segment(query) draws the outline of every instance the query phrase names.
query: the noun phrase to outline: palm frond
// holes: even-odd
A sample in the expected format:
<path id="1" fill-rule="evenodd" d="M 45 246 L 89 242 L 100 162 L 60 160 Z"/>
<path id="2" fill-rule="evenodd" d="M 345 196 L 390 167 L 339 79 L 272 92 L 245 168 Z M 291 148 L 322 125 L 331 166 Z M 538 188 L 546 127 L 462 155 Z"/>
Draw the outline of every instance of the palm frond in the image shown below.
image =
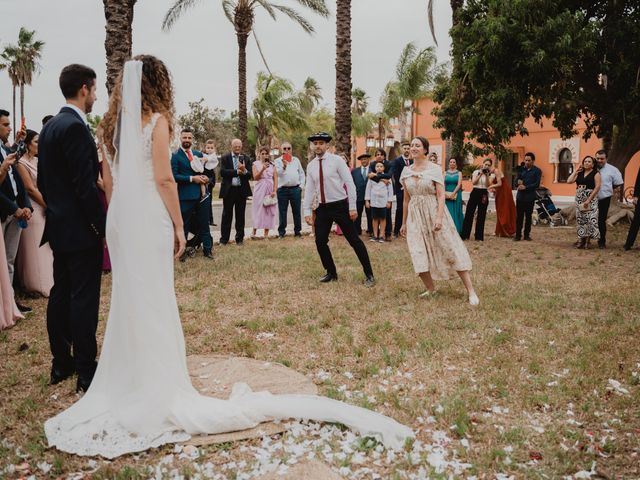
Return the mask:
<path id="1" fill-rule="evenodd" d="M 224 13 L 227 19 L 233 24 L 234 24 L 234 15 L 237 4 L 232 0 L 223 0 L 222 6 L 223 8 Z"/>
<path id="2" fill-rule="evenodd" d="M 256 34 L 255 29 L 252 29 L 252 32 L 261 57 L 266 68 L 270 75 L 273 75 L 264 55 L 261 45 Z"/>
<path id="3" fill-rule="evenodd" d="M 272 19 L 276 20 L 276 15 L 275 11 L 273 7 L 268 0 L 253 0 L 250 4 L 251 8 L 253 8 L 257 5 L 259 5 L 263 7 L 268 13 L 271 17 Z"/>
<path id="4" fill-rule="evenodd" d="M 326 18 L 331 14 L 326 4 L 326 0 L 296 0 L 299 4 Z"/>
<path id="5" fill-rule="evenodd" d="M 404 71 L 411 62 L 412 62 L 416 55 L 416 47 L 413 42 L 409 42 L 404 48 L 401 54 L 400 58 L 396 67 L 396 76 L 399 80 L 402 76 Z"/>
<path id="6" fill-rule="evenodd" d="M 434 19 L 433 14 L 433 7 L 434 3 L 433 0 L 428 0 L 427 11 L 428 17 L 428 21 L 431 34 L 435 44 L 438 45 L 437 39 L 435 35 Z"/>
<path id="7" fill-rule="evenodd" d="M 161 28 L 165 31 L 169 30 L 185 11 L 194 6 L 199 0 L 177 0 L 170 8 L 165 15 Z"/>
<path id="8" fill-rule="evenodd" d="M 302 27 L 305 32 L 310 34 L 316 31 L 315 30 L 312 24 L 298 13 L 297 11 L 289 7 L 281 5 L 275 5 L 274 3 L 273 7 L 286 15 L 297 23 Z"/>

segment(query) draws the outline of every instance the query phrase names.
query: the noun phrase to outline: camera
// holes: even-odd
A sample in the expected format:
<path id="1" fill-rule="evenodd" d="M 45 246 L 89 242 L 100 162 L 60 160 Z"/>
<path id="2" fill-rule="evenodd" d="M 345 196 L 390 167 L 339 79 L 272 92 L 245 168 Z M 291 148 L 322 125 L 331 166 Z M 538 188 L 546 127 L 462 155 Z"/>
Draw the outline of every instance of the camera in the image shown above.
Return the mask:
<path id="1" fill-rule="evenodd" d="M 18 144 L 15 152 L 16 156 L 16 160 L 18 160 L 26 153 L 27 149 L 26 145 L 24 141 L 20 141 Z"/>
<path id="2" fill-rule="evenodd" d="M 485 167 L 484 167 L 480 170 L 486 175 L 488 175 L 490 173 L 490 169 Z"/>

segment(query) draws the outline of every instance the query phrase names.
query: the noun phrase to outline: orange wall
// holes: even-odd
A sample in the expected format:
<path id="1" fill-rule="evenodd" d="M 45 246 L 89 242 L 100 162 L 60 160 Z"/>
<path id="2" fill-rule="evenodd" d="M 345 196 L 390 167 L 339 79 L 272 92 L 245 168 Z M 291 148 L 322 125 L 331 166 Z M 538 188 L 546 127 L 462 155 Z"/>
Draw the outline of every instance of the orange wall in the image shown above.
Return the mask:
<path id="1" fill-rule="evenodd" d="M 536 157 L 536 164 L 542 171 L 542 184 L 548 188 L 556 195 L 571 196 L 575 195 L 575 185 L 563 183 L 554 183 L 554 165 L 549 162 L 550 146 L 550 140 L 560 139 L 560 134 L 553 126 L 550 120 L 543 121 L 543 126 L 539 125 L 531 117 L 524 123 L 529 132 L 528 136 L 518 136 L 513 138 L 509 147 L 515 152 L 519 153 L 519 161 L 523 160 L 524 152 L 533 152 Z M 419 114 L 414 115 L 414 134 L 426 137 L 432 145 L 442 145 L 444 153 L 444 141 L 440 136 L 440 130 L 433 127 L 435 119 L 432 113 L 434 102 L 428 99 L 423 99 L 418 102 Z M 587 142 L 581 138 L 585 128 L 584 122 L 580 119 L 577 126 L 579 141 L 579 158 L 589 155 L 594 155 L 597 150 L 601 148 L 601 141 L 593 135 Z M 633 185 L 640 167 L 640 151 L 631 160 L 625 170 L 625 186 Z M 480 163 L 482 158 L 476 158 L 474 163 Z"/>

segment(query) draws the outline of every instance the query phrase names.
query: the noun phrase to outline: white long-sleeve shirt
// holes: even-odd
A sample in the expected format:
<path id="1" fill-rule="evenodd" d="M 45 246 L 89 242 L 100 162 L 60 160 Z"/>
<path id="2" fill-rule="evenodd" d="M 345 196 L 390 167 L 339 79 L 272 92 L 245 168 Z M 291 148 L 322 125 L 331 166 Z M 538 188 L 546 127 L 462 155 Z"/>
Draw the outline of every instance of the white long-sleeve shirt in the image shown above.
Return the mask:
<path id="1" fill-rule="evenodd" d="M 394 197 L 392 184 L 390 182 L 387 186 L 383 181 L 375 182 L 368 179 L 365 192 L 365 201 L 369 201 L 372 208 L 386 208 L 388 202 L 392 202 Z"/>
<path id="2" fill-rule="evenodd" d="M 330 203 L 348 199 L 349 207 L 350 212 L 356 210 L 356 189 L 349 168 L 346 163 L 340 156 L 333 154 L 325 153 L 322 160 L 325 203 Z M 310 216 L 313 197 L 317 194 L 318 202 L 322 202 L 320 190 L 319 171 L 319 161 L 317 156 L 307 165 L 307 176 L 304 203 L 304 216 Z M 345 192 L 345 185 L 348 190 Z"/>
<path id="3" fill-rule="evenodd" d="M 300 161 L 297 157 L 292 157 L 292 161 L 287 164 L 286 170 L 284 167 L 284 161 L 281 156 L 275 160 L 275 165 L 278 177 L 278 187 L 291 187 L 300 186 L 300 188 L 304 188 L 305 182 L 305 173 Z"/>

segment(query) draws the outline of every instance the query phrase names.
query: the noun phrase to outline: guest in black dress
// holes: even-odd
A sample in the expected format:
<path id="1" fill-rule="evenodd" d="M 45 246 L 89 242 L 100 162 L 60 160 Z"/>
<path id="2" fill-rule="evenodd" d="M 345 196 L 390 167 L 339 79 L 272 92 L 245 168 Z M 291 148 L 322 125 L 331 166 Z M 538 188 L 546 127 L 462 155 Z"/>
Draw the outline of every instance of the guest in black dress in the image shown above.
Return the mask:
<path id="1" fill-rule="evenodd" d="M 600 234 L 598 226 L 598 207 L 597 194 L 600 188 L 601 181 L 600 176 L 595 167 L 596 163 L 594 158 L 590 156 L 586 156 L 567 180 L 567 183 L 576 183 L 577 187 L 575 200 L 576 202 L 576 219 L 578 239 L 574 247 L 581 249 L 589 248 L 589 240 L 592 238 L 596 240 L 600 238 Z"/>

